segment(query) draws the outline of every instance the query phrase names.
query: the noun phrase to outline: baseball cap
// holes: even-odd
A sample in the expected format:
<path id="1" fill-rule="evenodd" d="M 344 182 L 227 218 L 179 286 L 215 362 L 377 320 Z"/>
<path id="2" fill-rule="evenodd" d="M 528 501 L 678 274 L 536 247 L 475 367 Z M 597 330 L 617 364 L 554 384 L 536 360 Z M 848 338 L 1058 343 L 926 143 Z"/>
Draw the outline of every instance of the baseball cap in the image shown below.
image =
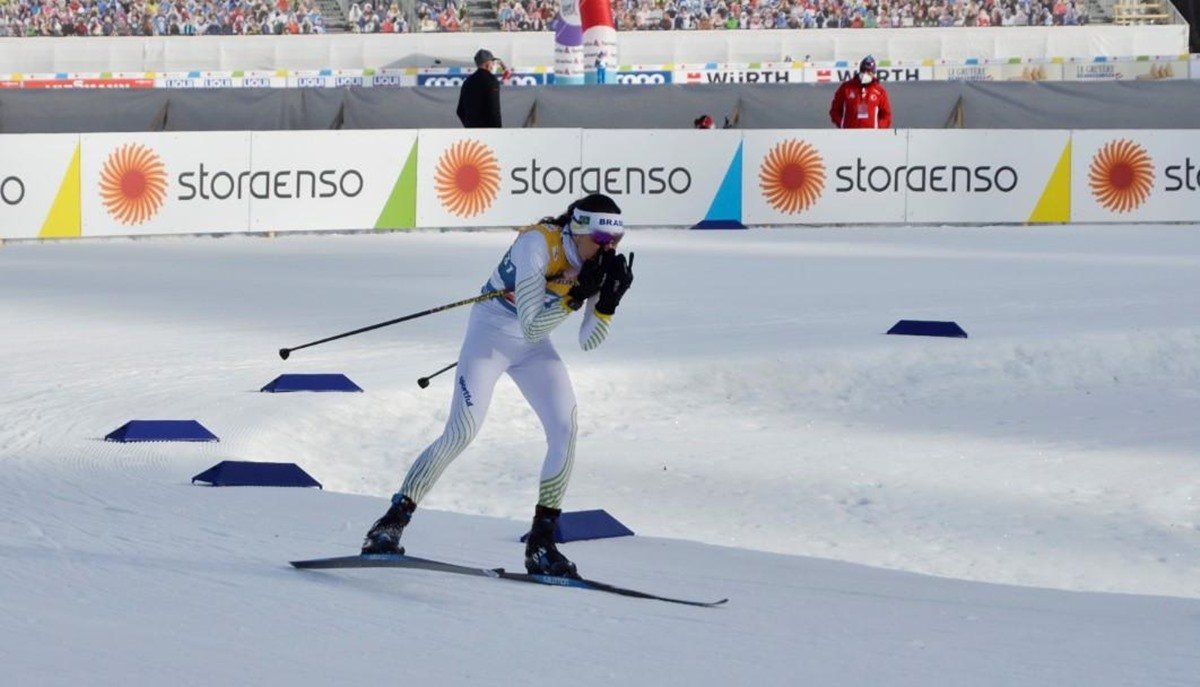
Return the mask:
<path id="1" fill-rule="evenodd" d="M 481 66 L 488 61 L 496 59 L 494 55 L 489 50 L 481 49 L 474 54 L 474 62 L 477 66 Z"/>

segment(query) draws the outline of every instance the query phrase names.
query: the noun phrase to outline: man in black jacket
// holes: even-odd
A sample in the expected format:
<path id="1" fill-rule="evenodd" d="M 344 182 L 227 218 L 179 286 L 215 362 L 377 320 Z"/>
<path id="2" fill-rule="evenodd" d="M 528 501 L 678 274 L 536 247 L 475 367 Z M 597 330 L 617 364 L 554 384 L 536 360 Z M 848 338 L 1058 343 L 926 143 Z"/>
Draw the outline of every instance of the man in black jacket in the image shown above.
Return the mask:
<path id="1" fill-rule="evenodd" d="M 473 57 L 478 69 L 464 81 L 461 89 L 456 113 L 465 128 L 502 128 L 499 90 L 501 82 L 492 72 L 494 63 L 499 62 L 502 69 L 504 65 L 489 51 L 481 48 Z"/>

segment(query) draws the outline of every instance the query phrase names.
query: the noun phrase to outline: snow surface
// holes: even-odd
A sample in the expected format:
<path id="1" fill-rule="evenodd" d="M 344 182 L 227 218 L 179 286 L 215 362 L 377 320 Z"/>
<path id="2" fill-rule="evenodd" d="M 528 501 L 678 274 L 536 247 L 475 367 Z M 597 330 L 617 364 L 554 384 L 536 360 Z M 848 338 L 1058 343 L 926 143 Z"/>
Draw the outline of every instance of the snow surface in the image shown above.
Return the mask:
<path id="1" fill-rule="evenodd" d="M 566 509 L 606 508 L 639 536 L 564 546 L 586 576 L 672 596 L 732 599 L 724 609 L 705 609 L 417 571 L 296 572 L 287 560 L 352 553 L 417 453 L 441 430 L 450 394 L 449 374 L 422 391 L 414 382 L 455 359 L 467 312 L 461 309 L 301 351 L 281 362 L 276 350 L 473 295 L 513 237 L 508 231 L 7 243 L 0 252 L 0 683 L 19 685 L 395 684 L 415 680 L 457 685 L 570 684 L 1197 685 L 1200 676 L 1200 231 L 1182 226 L 756 229 L 744 232 L 638 231 L 623 248 L 636 251 L 636 281 L 603 348 L 586 355 L 575 346 L 575 317 L 554 334 L 580 397 L 581 438 Z M 404 537 L 412 553 L 461 563 L 518 568 L 544 447 L 536 419 L 506 378 L 477 442 L 444 474 Z M 323 490 L 191 487 L 189 478 L 222 459 L 297 462 L 327 487 Z M 197 419 L 222 438 L 219 444 L 112 444 L 101 437 L 130 419 Z M 257 389 L 283 372 L 343 372 L 366 389 L 365 394 L 261 394 Z M 955 320 L 971 334 L 968 340 L 883 336 L 901 318 Z"/>

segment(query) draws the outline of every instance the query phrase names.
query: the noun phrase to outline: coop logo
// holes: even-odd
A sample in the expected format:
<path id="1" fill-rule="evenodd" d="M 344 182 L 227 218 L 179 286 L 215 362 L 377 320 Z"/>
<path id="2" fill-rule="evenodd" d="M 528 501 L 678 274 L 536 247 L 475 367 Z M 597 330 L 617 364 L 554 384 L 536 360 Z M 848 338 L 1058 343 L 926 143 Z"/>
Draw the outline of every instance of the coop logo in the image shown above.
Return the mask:
<path id="1" fill-rule="evenodd" d="M 417 85 L 427 87 L 462 87 L 466 77 L 459 76 L 429 75 L 417 75 Z"/>
<path id="2" fill-rule="evenodd" d="M 519 73 L 517 74 L 512 74 L 506 84 L 514 86 L 531 86 L 544 85 L 546 80 L 545 75 L 536 73 Z"/>
<path id="3" fill-rule="evenodd" d="M 20 204 L 24 200 L 26 189 L 23 181 L 20 177 L 14 176 L 7 176 L 0 180 L 0 199 L 5 205 L 12 206 Z"/>
<path id="4" fill-rule="evenodd" d="M 462 218 L 474 217 L 489 209 L 497 196 L 500 184 L 500 166 L 492 149 L 477 140 L 468 139 L 455 142 L 439 157 L 434 174 L 435 191 L 442 205 L 448 212 Z"/>
<path id="5" fill-rule="evenodd" d="M 671 83 L 671 72 L 665 71 L 631 71 L 627 72 L 621 72 L 616 75 L 616 82 L 619 84 L 636 84 L 640 85 L 657 84 L 664 84 Z"/>
<path id="6" fill-rule="evenodd" d="M 165 167 L 157 153 L 143 145 L 133 143 L 121 146 L 112 152 L 105 161 L 100 172 L 99 190 L 102 203 L 109 215 L 123 225 L 139 225 L 151 219 L 161 208 L 165 200 L 168 179 Z"/>
<path id="7" fill-rule="evenodd" d="M 812 207 L 821 196 L 825 186 L 826 170 L 824 160 L 813 146 L 801 140 L 789 139 L 774 146 L 765 157 L 759 169 L 759 183 L 762 194 L 770 206 L 780 213 L 798 214 Z"/>
<path id="8" fill-rule="evenodd" d="M 1089 166 L 1088 181 L 1093 196 L 1098 204 L 1111 212 L 1126 213 L 1139 208 L 1148 198 L 1154 182 L 1155 172 L 1153 160 L 1142 146 L 1126 139 L 1119 139 L 1107 143 L 1095 154 Z"/>

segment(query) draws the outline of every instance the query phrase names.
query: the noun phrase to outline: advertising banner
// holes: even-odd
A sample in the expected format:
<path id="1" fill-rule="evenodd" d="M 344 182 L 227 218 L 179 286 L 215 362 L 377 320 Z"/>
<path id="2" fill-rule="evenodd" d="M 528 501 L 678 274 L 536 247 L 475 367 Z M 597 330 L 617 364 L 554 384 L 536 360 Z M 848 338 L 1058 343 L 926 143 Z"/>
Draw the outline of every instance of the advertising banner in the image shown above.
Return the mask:
<path id="1" fill-rule="evenodd" d="M 585 83 L 606 83 L 606 74 L 619 64 L 617 34 L 613 17 L 612 6 L 609 0 L 579 0 L 579 9 L 581 20 L 583 60 Z"/>
<path id="2" fill-rule="evenodd" d="M 740 133 L 732 130 L 701 131 L 693 130 L 674 131 L 590 130 L 583 132 L 580 194 L 598 192 L 612 196 L 623 209 L 628 224 L 635 225 L 668 225 L 693 224 L 706 219 L 709 209 L 727 202 L 719 193 L 727 179 L 729 188 L 740 193 L 741 182 Z M 740 202 L 726 212 L 737 215 L 718 218 L 728 220 L 740 220 Z"/>
<path id="3" fill-rule="evenodd" d="M 34 135 L 0 135 L 0 148 L 5 152 L 0 158 L 0 238 L 60 238 L 80 235 L 79 179 L 79 136 L 75 134 L 38 134 Z"/>
<path id="4" fill-rule="evenodd" d="M 894 176 L 907 194 L 906 221 L 916 223 L 940 222 L 999 223 L 1048 222 L 1064 223 L 1070 221 L 1070 135 L 1069 131 L 1001 130 L 976 131 L 944 129 L 940 130 L 912 130 L 908 132 L 909 151 L 906 168 L 894 170 Z"/>
<path id="5" fill-rule="evenodd" d="M 258 71 L 195 71 L 183 73 L 177 72 L 155 74 L 155 87 L 162 88 L 282 88 L 287 86 L 286 72 Z"/>
<path id="6" fill-rule="evenodd" d="M 1189 78 L 1189 60 L 1187 56 L 1167 56 L 1169 57 L 1097 58 L 1073 58 L 1065 61 L 1063 79 L 1070 81 L 1164 80 Z"/>
<path id="7" fill-rule="evenodd" d="M 12 87 L 31 89 L 148 89 L 156 87 L 154 75 L 141 73 L 131 74 L 107 74 L 93 73 L 91 74 L 27 74 L 18 79 L 12 80 Z"/>
<path id="8" fill-rule="evenodd" d="M 672 77 L 673 83 L 686 84 L 731 83 L 799 83 L 804 81 L 803 63 L 793 63 L 726 65 L 713 64 L 675 65 Z"/>
<path id="9" fill-rule="evenodd" d="M 1194 130 L 1160 131 L 1137 130 L 1119 131 L 1074 131 L 1072 147 L 1072 220 L 1078 222 L 1200 222 L 1200 132 Z"/>
<path id="10" fill-rule="evenodd" d="M 257 132 L 250 137 L 252 170 L 246 184 L 250 198 L 250 231 L 278 231 L 327 229 L 410 228 L 415 226 L 416 190 L 416 130 L 397 130 Z"/>
<path id="11" fill-rule="evenodd" d="M 632 84 L 638 85 L 653 84 L 672 84 L 673 72 L 665 65 L 657 67 L 629 66 L 620 66 L 614 74 L 610 70 L 606 77 L 605 83 Z"/>
<path id="12" fill-rule="evenodd" d="M 83 235 L 88 236 L 214 233 L 247 231 L 250 197 L 263 181 L 251 178 L 249 132 L 190 132 L 186 133 L 155 133 L 87 134 L 82 136 L 82 149 L 80 186 L 83 217 Z"/>
<path id="13" fill-rule="evenodd" d="M 907 132 L 887 130 L 826 131 L 816 130 L 752 130 L 743 133 L 744 158 L 742 203 L 746 224 L 843 223 L 868 223 L 903 222 L 905 217 Z"/>
<path id="14" fill-rule="evenodd" d="M 584 82 L 584 64 L 582 19 L 580 13 L 580 0 L 562 0 L 558 14 L 551 22 L 549 27 L 554 33 L 554 74 L 556 83 L 576 85 Z"/>
<path id="15" fill-rule="evenodd" d="M 581 129 L 510 130 L 477 129 L 473 130 L 422 130 L 419 135 L 417 172 L 417 222 L 421 227 L 518 226 L 533 222 L 545 216 L 558 214 L 589 185 L 594 176 L 580 165 Z"/>
<path id="16" fill-rule="evenodd" d="M 372 87 L 402 87 L 415 85 L 415 79 L 411 79 L 406 76 L 406 70 L 400 69 L 382 69 L 375 72 L 369 76 L 365 85 Z"/>
<path id="17" fill-rule="evenodd" d="M 921 81 L 935 79 L 934 65 L 932 61 L 914 62 L 894 62 L 886 60 L 879 60 L 876 73 L 881 82 L 898 81 Z M 819 62 L 806 64 L 804 70 L 804 81 L 811 83 L 834 83 L 847 81 L 853 78 L 858 69 L 858 63 L 847 61 Z"/>
<path id="18" fill-rule="evenodd" d="M 954 81 L 1059 81 L 1063 79 L 1063 65 L 1061 60 L 1052 61 L 1040 60 L 1014 59 L 1010 60 L 973 60 L 959 61 L 941 60 L 934 66 L 934 78 L 939 80 Z"/>
<path id="19" fill-rule="evenodd" d="M 288 72 L 287 81 L 287 87 L 292 88 L 325 88 L 334 87 L 335 83 L 331 70 L 293 70 Z"/>

